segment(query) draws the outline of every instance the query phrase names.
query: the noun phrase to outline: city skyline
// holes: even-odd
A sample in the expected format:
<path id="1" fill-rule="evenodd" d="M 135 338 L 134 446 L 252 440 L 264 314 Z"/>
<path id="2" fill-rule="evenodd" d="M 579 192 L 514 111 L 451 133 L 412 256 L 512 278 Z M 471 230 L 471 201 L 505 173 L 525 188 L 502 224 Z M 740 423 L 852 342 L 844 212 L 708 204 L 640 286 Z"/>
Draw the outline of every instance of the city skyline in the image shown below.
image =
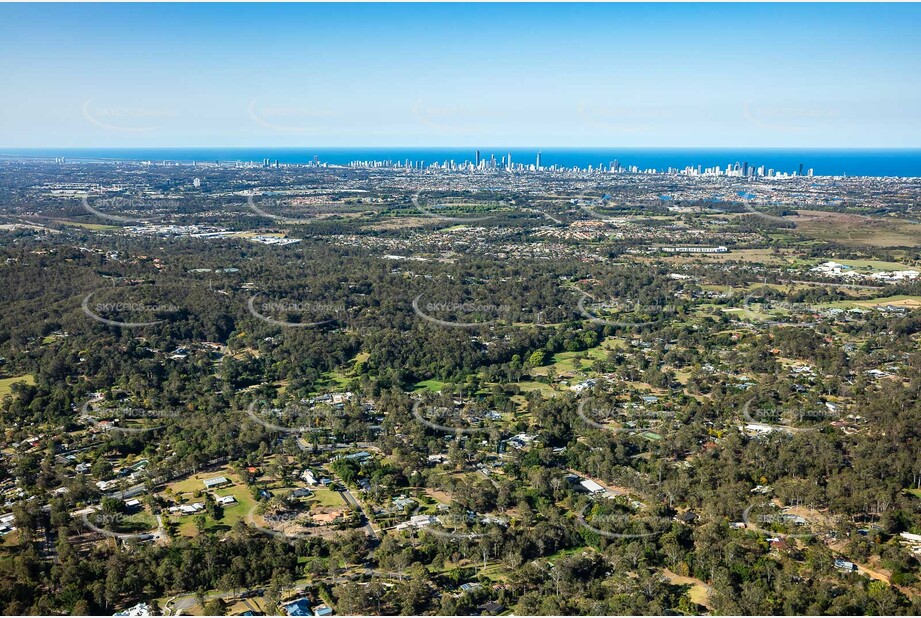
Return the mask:
<path id="1" fill-rule="evenodd" d="M 0 532 L 1 616 L 794 616 L 921 616 L 921 37 L 921 0 L 912 3 L 592 2 L 163 2 L 0 2 Z"/>
<path id="2" fill-rule="evenodd" d="M 921 88 L 912 63 L 921 47 L 914 34 L 920 8 L 909 5 L 466 5 L 280 5 L 124 5 L 30 6 L 14 4 L 0 7 L 0 54 L 9 59 L 0 69 L 6 87 L 0 95 L 0 147 L 360 147 L 477 147 L 483 144 L 539 145 L 543 147 L 910 148 L 921 146 Z M 145 23 L 144 32 L 129 25 Z"/>
<path id="3" fill-rule="evenodd" d="M 586 172 L 607 174 L 614 170 L 630 173 L 656 173 L 694 175 L 716 175 L 735 168 L 744 176 L 761 177 L 809 175 L 809 170 L 820 176 L 921 177 L 921 149 L 749 149 L 588 148 L 517 148 L 482 146 L 478 148 L 408 148 L 404 147 L 352 148 L 301 147 L 297 148 L 257 147 L 231 148 L 72 148 L 0 149 L 0 160 L 113 163 L 118 162 L 142 162 L 166 165 L 219 165 L 225 167 L 264 167 L 313 166 L 383 168 L 426 170 L 439 169 L 460 172 L 521 172 L 548 171 Z M 513 166 L 506 165 L 511 154 Z"/>

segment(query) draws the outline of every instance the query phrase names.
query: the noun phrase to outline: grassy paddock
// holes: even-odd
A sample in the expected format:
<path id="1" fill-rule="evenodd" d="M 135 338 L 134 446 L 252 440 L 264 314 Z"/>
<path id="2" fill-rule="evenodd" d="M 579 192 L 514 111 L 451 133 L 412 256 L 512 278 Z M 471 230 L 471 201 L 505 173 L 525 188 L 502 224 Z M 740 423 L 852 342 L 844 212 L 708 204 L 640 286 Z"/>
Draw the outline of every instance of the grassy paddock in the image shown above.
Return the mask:
<path id="1" fill-rule="evenodd" d="M 31 385 L 35 385 L 35 380 L 34 376 L 30 374 L 20 376 L 0 379 L 0 400 L 12 391 L 12 385 L 16 383 L 25 383 Z"/>

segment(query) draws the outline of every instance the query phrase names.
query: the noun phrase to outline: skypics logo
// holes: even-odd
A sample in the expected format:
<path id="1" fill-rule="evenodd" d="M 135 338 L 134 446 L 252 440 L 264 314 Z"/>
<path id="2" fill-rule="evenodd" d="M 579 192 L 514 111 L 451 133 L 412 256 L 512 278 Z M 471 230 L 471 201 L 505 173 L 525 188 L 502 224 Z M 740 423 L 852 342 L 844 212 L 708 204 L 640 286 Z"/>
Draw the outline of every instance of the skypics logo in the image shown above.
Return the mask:
<path id="1" fill-rule="evenodd" d="M 118 223 L 126 224 L 151 225 L 152 221 L 150 217 L 130 216 L 111 214 L 113 211 L 118 212 L 145 213 L 160 212 L 164 209 L 175 210 L 181 205 L 181 201 L 170 199 L 156 199 L 125 197 L 92 197 L 92 204 L 90 194 L 84 194 L 81 198 L 82 206 L 85 211 L 101 219 Z"/>
<path id="2" fill-rule="evenodd" d="M 311 533 L 304 531 L 311 527 L 309 512 L 297 510 L 293 511 L 277 510 L 266 513 L 260 515 L 257 511 L 261 505 L 257 503 L 246 515 L 246 522 L 255 529 L 264 534 L 292 544 L 300 540 L 307 539 L 318 536 L 316 533 Z M 264 521 L 265 525 L 258 523 L 256 517 L 257 515 Z"/>
<path id="3" fill-rule="evenodd" d="M 776 131 L 795 133 L 813 130 L 839 120 L 840 114 L 839 110 L 828 107 L 793 105 L 760 106 L 748 101 L 743 110 L 743 117 L 754 125 Z"/>
<path id="4" fill-rule="evenodd" d="M 617 510 L 611 511 L 614 505 L 606 505 L 602 502 L 591 502 L 576 514 L 576 520 L 579 525 L 594 533 L 607 538 L 619 540 L 649 538 L 661 535 L 669 531 L 673 523 L 670 518 L 640 513 Z"/>
<path id="5" fill-rule="evenodd" d="M 266 323 L 286 328 L 313 328 L 345 320 L 348 314 L 344 303 L 315 300 L 288 298 L 283 299 L 261 298 L 261 294 L 257 293 L 248 300 L 247 307 L 250 314 Z"/>
<path id="6" fill-rule="evenodd" d="M 749 505 L 742 513 L 742 519 L 747 530 L 762 534 L 772 539 L 807 539 L 817 535 L 813 532 L 791 533 L 786 530 L 808 527 L 809 523 L 806 518 L 782 509 L 772 502 L 766 500 Z"/>
<path id="7" fill-rule="evenodd" d="M 616 105 L 606 104 L 600 104 L 594 101 L 583 100 L 579 102 L 577 109 L 578 115 L 585 124 L 594 131 L 600 131 L 611 134 L 629 134 L 644 133 L 649 131 L 665 122 L 672 121 L 675 115 L 672 110 L 665 108 L 657 108 L 646 105 L 641 106 L 620 104 Z"/>
<path id="8" fill-rule="evenodd" d="M 326 404 L 296 403 L 288 403 L 281 407 L 271 406 L 253 401 L 246 409 L 247 416 L 254 422 L 273 432 L 301 435 L 306 434 L 328 433 L 334 431 L 336 424 L 342 420 L 343 416 L 335 407 Z"/>
<path id="9" fill-rule="evenodd" d="M 599 197 L 584 195 L 572 198 L 571 202 L 592 219 L 606 223 L 614 227 L 618 227 L 631 222 L 635 222 L 637 218 L 657 214 L 663 211 L 664 205 L 663 201 L 658 198 L 654 200 L 647 197 L 641 197 L 631 193 L 626 189 L 616 191 L 612 190 L 613 194 L 605 193 Z M 603 214 L 602 209 L 610 210 L 622 213 L 618 215 Z"/>
<path id="10" fill-rule="evenodd" d="M 419 294 L 412 300 L 412 307 L 415 314 L 420 318 L 433 324 L 450 328 L 479 328 L 492 325 L 501 319 L 509 317 L 511 310 L 510 306 L 477 301 L 430 300 L 426 302 L 422 300 L 424 294 Z"/>
<path id="11" fill-rule="evenodd" d="M 489 418 L 497 413 L 477 410 L 470 406 L 455 405 L 447 406 L 425 403 L 421 399 L 413 402 L 412 415 L 418 422 L 429 428 L 442 433 L 472 435 L 481 434 L 491 431 L 494 427 L 489 424 Z"/>
<path id="12" fill-rule="evenodd" d="M 674 420 L 675 412 L 638 409 L 631 410 L 616 407 L 593 398 L 587 398 L 579 401 L 576 410 L 577 416 L 588 426 L 613 433 L 633 433 L 647 431 L 657 427 L 641 427 L 619 426 L 611 424 L 617 422 L 639 424 L 658 425 L 662 421 Z"/>
<path id="13" fill-rule="evenodd" d="M 580 209 L 592 218 L 612 225 L 619 225 L 626 222 L 626 217 L 612 217 L 599 213 L 596 209 L 606 207 L 609 201 L 603 197 L 596 200 L 589 205 L 585 199 L 577 198 L 576 203 Z"/>
<path id="14" fill-rule="evenodd" d="M 755 289 L 744 297 L 742 305 L 743 317 L 757 317 L 759 322 L 773 326 L 812 327 L 816 325 L 816 321 L 791 321 L 776 319 L 778 310 L 785 314 L 792 316 L 806 315 L 811 316 L 816 314 L 819 310 L 806 303 L 795 303 L 769 300 L 769 296 L 774 290 L 766 286 L 759 290 Z"/>
<path id="15" fill-rule="evenodd" d="M 178 116 L 174 109 L 140 106 L 127 106 L 113 105 L 103 106 L 95 104 L 92 99 L 86 99 L 81 107 L 83 118 L 93 125 L 108 132 L 141 135 L 152 133 L 162 128 L 172 119 Z"/>
<path id="16" fill-rule="evenodd" d="M 626 302 L 622 303 L 611 301 L 597 305 L 590 310 L 586 306 L 586 301 L 590 299 L 595 300 L 592 295 L 579 289 L 575 290 L 581 295 L 577 303 L 577 310 L 583 317 L 596 324 L 623 328 L 645 326 L 654 324 L 677 314 L 674 307 L 666 305 L 647 304 Z M 613 313 L 618 316 L 634 316 L 634 319 L 612 319 L 598 316 L 600 312 Z"/>
<path id="17" fill-rule="evenodd" d="M 473 135 L 494 134 L 505 129 L 512 117 L 512 112 L 501 108 L 482 108 L 476 109 L 471 107 L 458 105 L 454 102 L 446 103 L 430 101 L 416 100 L 411 108 L 411 114 L 418 124 L 428 129 L 436 128 L 439 132 L 460 135 Z"/>
<path id="18" fill-rule="evenodd" d="M 123 541 L 132 540 L 142 541 L 155 539 L 163 536 L 164 532 L 161 521 L 158 515 L 158 528 L 147 532 L 139 533 L 119 532 L 115 529 L 119 527 L 134 526 L 134 522 L 127 516 L 121 513 L 109 513 L 97 510 L 83 513 L 81 519 L 87 528 L 101 535 Z"/>
<path id="19" fill-rule="evenodd" d="M 756 209 L 753 205 L 757 203 L 756 201 L 757 195 L 750 187 L 738 192 L 738 195 L 741 199 L 741 204 L 747 213 L 751 214 L 770 222 L 787 226 L 790 222 L 789 220 L 779 216 L 771 215 Z"/>
<path id="20" fill-rule="evenodd" d="M 308 217 L 292 217 L 279 215 L 268 212 L 256 204 L 255 197 L 255 191 L 251 191 L 246 193 L 247 207 L 258 215 L 271 219 L 279 223 L 289 225 L 304 225 L 313 223 L 315 219 Z M 266 196 L 264 195 L 260 195 L 260 202 L 265 202 Z M 287 207 L 284 203 L 280 206 Z M 279 205 L 276 203 L 276 207 Z"/>
<path id="21" fill-rule="evenodd" d="M 308 107 L 302 105 L 278 104 L 265 104 L 256 99 L 252 99 L 247 107 L 248 115 L 253 122 L 262 127 L 277 133 L 296 134 L 300 135 L 320 132 L 329 121 L 337 116 L 331 109 Z"/>
<path id="22" fill-rule="evenodd" d="M 757 429 L 759 427 L 795 433 L 817 431 L 825 427 L 828 422 L 841 419 L 841 415 L 836 411 L 817 409 L 789 409 L 765 408 L 752 405 L 757 399 L 753 397 L 745 402 L 741 409 L 742 419 Z M 805 427 L 796 425 L 792 423 L 813 423 Z"/>
<path id="23" fill-rule="evenodd" d="M 90 292 L 82 299 L 81 308 L 84 314 L 93 320 L 106 325 L 121 328 L 138 328 L 149 327 L 164 323 L 181 311 L 177 305 L 166 303 L 152 302 L 145 300 L 130 300 L 132 295 L 139 296 L 142 291 L 150 290 L 150 286 L 134 286 L 136 287 L 107 288 Z M 90 302 L 95 298 L 96 302 Z"/>
<path id="24" fill-rule="evenodd" d="M 487 536 L 490 529 L 499 530 L 504 533 L 508 522 L 504 518 L 465 511 L 463 515 L 451 510 L 435 515 L 423 513 L 423 505 L 419 503 L 408 520 L 398 527 L 402 529 L 415 529 L 421 533 L 428 534 L 442 539 L 454 541 L 470 541 Z M 475 526 L 481 526 L 478 532 Z"/>
<path id="25" fill-rule="evenodd" d="M 164 428 L 165 424 L 157 424 L 153 426 L 131 426 L 130 423 L 170 420 L 181 418 L 185 415 L 182 410 L 160 409 L 149 409 L 123 405 L 103 406 L 104 401 L 98 398 L 89 400 L 81 406 L 81 417 L 92 425 L 107 432 L 130 434 L 140 434 Z M 93 409 L 94 404 L 99 408 Z"/>
<path id="26" fill-rule="evenodd" d="M 421 191 L 412 196 L 412 203 L 419 212 L 428 217 L 453 224 L 465 224 L 483 222 L 499 217 L 499 213 L 478 217 L 448 216 L 435 211 L 439 210 L 452 209 L 458 210 L 470 208 L 477 209 L 501 210 L 507 208 L 508 204 L 502 200 L 486 202 L 472 198 L 441 198 L 429 205 L 428 200 L 421 198 Z"/>
<path id="27" fill-rule="evenodd" d="M 334 535 L 345 529 L 357 529 L 361 527 L 373 533 L 372 525 L 363 517 L 361 506 L 351 500 L 347 490 L 341 490 L 343 501 L 339 506 L 324 506 L 316 503 L 313 491 L 305 488 L 296 488 L 289 492 L 270 497 L 254 505 L 245 516 L 245 522 L 259 532 L 294 545 L 300 540 Z"/>

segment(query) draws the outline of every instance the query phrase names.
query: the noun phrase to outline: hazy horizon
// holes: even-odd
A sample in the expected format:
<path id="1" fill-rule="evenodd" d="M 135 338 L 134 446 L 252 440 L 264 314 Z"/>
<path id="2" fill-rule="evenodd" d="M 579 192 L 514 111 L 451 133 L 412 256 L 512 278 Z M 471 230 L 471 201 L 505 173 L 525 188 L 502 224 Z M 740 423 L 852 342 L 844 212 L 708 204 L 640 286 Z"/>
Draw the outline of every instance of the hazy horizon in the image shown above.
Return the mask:
<path id="1" fill-rule="evenodd" d="M 921 148 L 921 90 L 915 65 L 921 46 L 915 32 L 921 7 L 903 4 L 649 4 L 520 4 L 294 5 L 0 4 L 0 53 L 7 61 L 0 68 L 0 144 L 2 148 L 185 147 L 331 147 L 474 147 L 487 142 L 566 148 L 615 147 L 624 148 Z"/>

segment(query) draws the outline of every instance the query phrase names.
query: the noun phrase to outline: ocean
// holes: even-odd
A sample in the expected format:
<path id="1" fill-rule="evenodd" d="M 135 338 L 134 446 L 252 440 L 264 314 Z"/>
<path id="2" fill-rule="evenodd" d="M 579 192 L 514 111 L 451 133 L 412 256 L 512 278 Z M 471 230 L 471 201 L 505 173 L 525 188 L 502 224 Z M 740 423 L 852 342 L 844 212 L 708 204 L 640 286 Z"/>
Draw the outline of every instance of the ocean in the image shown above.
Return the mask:
<path id="1" fill-rule="evenodd" d="M 623 167 L 637 166 L 641 171 L 652 167 L 661 170 L 694 166 L 725 168 L 738 162 L 786 173 L 813 168 L 816 175 L 921 177 L 921 149 L 761 149 L 617 148 L 526 148 L 480 147 L 480 156 L 487 161 L 493 154 L 499 162 L 511 152 L 513 163 L 534 164 L 540 149 L 542 166 L 560 165 L 567 167 L 609 166 L 615 159 Z M 288 148 L 266 147 L 223 148 L 86 148 L 0 149 L 0 156 L 19 158 L 49 158 L 64 157 L 68 159 L 191 162 L 260 162 L 267 158 L 282 163 L 308 163 L 317 157 L 319 161 L 337 165 L 344 165 L 356 160 L 432 162 L 454 161 L 458 163 L 475 160 L 475 148 L 435 148 L 376 147 L 372 148 Z"/>

